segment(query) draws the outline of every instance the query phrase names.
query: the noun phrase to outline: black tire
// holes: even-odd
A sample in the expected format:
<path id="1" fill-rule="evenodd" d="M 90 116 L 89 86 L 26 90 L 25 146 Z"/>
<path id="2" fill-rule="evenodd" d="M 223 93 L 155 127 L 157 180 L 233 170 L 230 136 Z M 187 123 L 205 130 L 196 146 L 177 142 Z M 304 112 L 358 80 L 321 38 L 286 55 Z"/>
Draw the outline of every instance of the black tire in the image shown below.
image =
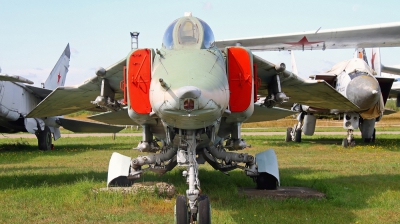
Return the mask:
<path id="1" fill-rule="evenodd" d="M 342 146 L 345 148 L 347 148 L 349 144 L 348 143 L 347 138 L 344 138 L 342 141 Z"/>
<path id="2" fill-rule="evenodd" d="M 109 186 L 112 187 L 131 187 L 134 183 L 135 182 L 131 179 L 129 179 L 125 176 L 120 176 L 116 178 L 109 183 Z"/>
<path id="3" fill-rule="evenodd" d="M 271 174 L 265 173 L 260 173 L 256 180 L 257 185 L 257 189 L 270 190 L 276 190 L 278 185 L 277 179 L 273 176 Z"/>
<path id="4" fill-rule="evenodd" d="M 370 138 L 368 138 L 364 139 L 364 142 L 367 143 L 375 142 L 375 135 L 376 131 L 375 127 L 372 135 Z"/>
<path id="5" fill-rule="evenodd" d="M 182 195 L 179 195 L 176 200 L 175 209 L 175 223 L 178 224 L 187 224 L 189 223 L 188 216 L 188 209 L 187 204 L 186 197 Z"/>
<path id="6" fill-rule="evenodd" d="M 200 224 L 211 224 L 211 208 L 209 199 L 207 195 L 201 195 L 198 200 L 198 206 L 197 223 Z"/>
<path id="7" fill-rule="evenodd" d="M 371 140 L 371 142 L 375 143 L 373 142 L 375 142 L 376 131 L 375 127 L 373 133 Z"/>
<path id="8" fill-rule="evenodd" d="M 297 129 L 295 132 L 295 142 L 301 142 L 302 129 L 301 131 L 301 129 Z"/>
<path id="9" fill-rule="evenodd" d="M 352 139 L 350 143 L 350 147 L 354 147 L 356 143 L 354 139 Z"/>
<path id="10" fill-rule="evenodd" d="M 52 149 L 52 135 L 48 126 L 45 126 L 44 130 L 39 132 L 37 135 L 38 142 L 38 146 L 39 150 L 47 151 Z"/>
<path id="11" fill-rule="evenodd" d="M 288 128 L 287 129 L 285 141 L 286 142 L 291 142 L 292 140 L 291 131 L 292 133 L 293 128 L 290 127 Z"/>

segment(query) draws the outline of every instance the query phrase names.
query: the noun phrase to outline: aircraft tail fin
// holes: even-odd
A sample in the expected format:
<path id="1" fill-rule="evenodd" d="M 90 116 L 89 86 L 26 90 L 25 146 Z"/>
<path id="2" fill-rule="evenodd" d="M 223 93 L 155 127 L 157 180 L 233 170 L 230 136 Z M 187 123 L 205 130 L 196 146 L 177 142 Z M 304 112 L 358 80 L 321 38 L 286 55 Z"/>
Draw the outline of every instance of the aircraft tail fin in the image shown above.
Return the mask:
<path id="1" fill-rule="evenodd" d="M 354 54 L 354 58 L 357 58 L 362 59 L 369 65 L 365 49 L 363 48 L 356 48 L 356 50 Z"/>
<path id="2" fill-rule="evenodd" d="M 381 61 L 380 48 L 372 48 L 371 66 L 373 70 L 374 69 L 377 74 L 377 76 L 381 76 L 381 73 L 387 73 L 396 75 L 400 75 L 400 69 L 395 67 L 389 67 L 382 64 Z"/>
<path id="3" fill-rule="evenodd" d="M 54 67 L 44 84 L 43 88 L 49 89 L 53 90 L 59 86 L 64 86 L 65 82 L 66 76 L 68 72 L 70 57 L 70 50 L 69 43 L 68 43 L 65 49 Z"/>
<path id="4" fill-rule="evenodd" d="M 292 72 L 293 73 L 297 75 L 299 75 L 298 72 L 297 65 L 295 59 L 294 52 L 292 51 L 290 51 L 291 56 Z"/>
<path id="5" fill-rule="evenodd" d="M 371 62 L 371 66 L 374 71 L 375 71 L 377 76 L 381 76 L 382 69 L 383 65 L 381 63 L 380 48 L 372 48 Z"/>

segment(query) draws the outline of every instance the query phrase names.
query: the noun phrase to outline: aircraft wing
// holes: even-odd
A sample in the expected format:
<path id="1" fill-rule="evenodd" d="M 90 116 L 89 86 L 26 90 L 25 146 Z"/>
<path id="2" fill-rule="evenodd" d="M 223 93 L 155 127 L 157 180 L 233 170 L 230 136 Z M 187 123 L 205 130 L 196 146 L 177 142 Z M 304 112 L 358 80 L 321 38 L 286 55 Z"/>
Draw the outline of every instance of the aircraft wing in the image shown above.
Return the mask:
<path id="1" fill-rule="evenodd" d="M 34 84 L 34 82 L 28 79 L 21 77 L 22 76 L 9 75 L 2 73 L 0 73 L 0 81 L 7 81 L 23 83 L 30 84 Z"/>
<path id="2" fill-rule="evenodd" d="M 66 129 L 76 133 L 116 133 L 125 128 L 123 127 L 115 126 L 97 123 L 83 121 L 71 119 L 63 118 L 58 118 L 59 121 L 61 126 Z"/>
<path id="3" fill-rule="evenodd" d="M 95 76 L 85 81 L 84 83 L 78 86 L 68 87 L 59 87 L 56 89 L 49 95 L 36 107 L 26 116 L 29 117 L 43 117 L 63 115 L 83 110 L 100 111 L 106 111 L 99 108 L 90 102 L 95 100 L 100 94 L 102 79 L 103 78 Z M 108 80 L 110 87 L 115 93 L 115 99 L 119 99 L 123 98 L 123 93 L 120 87 L 120 83 L 123 79 L 123 70 L 126 63 L 126 59 L 123 59 L 106 69 L 106 73 L 104 79 Z"/>
<path id="4" fill-rule="evenodd" d="M 87 117 L 90 119 L 101 122 L 109 124 L 118 125 L 139 125 L 133 121 L 129 116 L 126 109 L 122 109 L 122 110 L 115 112 L 107 112 L 94 115 Z"/>
<path id="5" fill-rule="evenodd" d="M 275 68 L 275 64 L 269 62 L 253 54 L 254 63 L 257 64 L 258 77 L 261 79 L 261 84 L 258 89 L 258 94 L 266 96 L 268 93 L 268 84 L 272 82 L 274 76 L 278 74 L 280 78 L 282 91 L 290 98 L 289 102 L 302 104 L 317 108 L 334 109 L 344 111 L 349 111 L 358 109 L 359 108 L 323 80 L 305 80 L 298 76 L 286 70 L 280 73 L 277 72 Z"/>
<path id="6" fill-rule="evenodd" d="M 400 69 L 395 67 L 391 67 L 382 65 L 381 72 L 393 74 L 398 75 L 400 75 Z"/>
<path id="7" fill-rule="evenodd" d="M 390 89 L 389 98 L 397 98 L 398 95 L 400 95 L 400 87 L 396 87 L 398 86 L 394 87 L 393 87 Z"/>
<path id="8" fill-rule="evenodd" d="M 42 88 L 37 87 L 28 85 L 24 85 L 23 88 L 28 89 L 30 91 L 39 98 L 41 99 L 45 99 L 52 91 L 53 90 Z"/>
<path id="9" fill-rule="evenodd" d="M 391 109 L 385 108 L 384 111 L 383 115 L 388 115 L 396 113 L 397 111 Z"/>
<path id="10" fill-rule="evenodd" d="M 236 46 L 238 45 L 249 48 L 251 50 L 270 51 L 293 50 L 320 50 L 331 49 L 354 48 L 392 47 L 400 46 L 400 22 L 391 23 L 363 26 L 336 29 L 316 30 L 312 31 L 286 34 L 255 37 L 235 39 L 220 40 L 215 42 L 216 46 L 221 49 L 223 49 L 228 46 Z"/>
<path id="11" fill-rule="evenodd" d="M 267 108 L 269 107 L 262 106 L 259 104 L 255 103 L 254 106 L 254 111 L 251 117 L 244 122 L 245 123 L 249 123 L 265 121 L 278 120 L 297 113 L 293 111 L 277 107 Z"/>

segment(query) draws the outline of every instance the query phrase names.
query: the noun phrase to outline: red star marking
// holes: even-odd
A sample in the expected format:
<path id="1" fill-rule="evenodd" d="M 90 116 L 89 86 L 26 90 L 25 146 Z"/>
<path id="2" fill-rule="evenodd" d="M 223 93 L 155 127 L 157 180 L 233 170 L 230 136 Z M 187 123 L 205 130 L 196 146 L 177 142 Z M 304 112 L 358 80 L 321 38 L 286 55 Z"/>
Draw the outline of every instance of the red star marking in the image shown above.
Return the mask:
<path id="1" fill-rule="evenodd" d="M 304 37 L 297 42 L 288 42 L 284 44 L 288 44 L 294 46 L 295 46 L 299 45 L 304 47 L 306 45 L 310 45 L 323 42 L 324 41 L 309 42 L 307 38 L 306 37 L 305 35 Z"/>
<path id="2" fill-rule="evenodd" d="M 61 76 L 59 72 L 58 77 L 57 85 L 58 83 L 59 85 L 60 81 Z"/>
<path id="3" fill-rule="evenodd" d="M 372 69 L 375 70 L 374 65 L 375 58 L 376 54 L 376 52 L 372 54 L 371 63 Z"/>

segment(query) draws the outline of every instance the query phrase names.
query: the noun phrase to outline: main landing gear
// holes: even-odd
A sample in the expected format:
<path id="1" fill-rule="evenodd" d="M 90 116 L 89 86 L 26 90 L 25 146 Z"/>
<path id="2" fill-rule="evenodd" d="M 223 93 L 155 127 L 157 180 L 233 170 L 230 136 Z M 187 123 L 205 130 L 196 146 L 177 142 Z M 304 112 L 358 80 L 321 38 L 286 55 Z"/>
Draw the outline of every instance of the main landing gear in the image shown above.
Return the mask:
<path id="1" fill-rule="evenodd" d="M 375 142 L 375 139 L 376 129 L 374 128 L 372 136 L 369 138 L 364 138 L 364 142 L 366 143 L 370 143 L 373 142 L 371 143 Z"/>
<path id="2" fill-rule="evenodd" d="M 302 132 L 301 124 L 296 124 L 293 128 L 291 127 L 287 128 L 287 129 L 286 135 L 285 142 L 295 141 L 293 142 L 301 142 L 301 138 Z"/>
<path id="3" fill-rule="evenodd" d="M 38 142 L 38 146 L 39 150 L 41 150 L 45 151 L 53 149 L 52 139 L 52 135 L 50 130 L 48 126 L 45 126 L 44 130 L 43 131 L 39 130 L 36 134 L 36 135 Z"/>

